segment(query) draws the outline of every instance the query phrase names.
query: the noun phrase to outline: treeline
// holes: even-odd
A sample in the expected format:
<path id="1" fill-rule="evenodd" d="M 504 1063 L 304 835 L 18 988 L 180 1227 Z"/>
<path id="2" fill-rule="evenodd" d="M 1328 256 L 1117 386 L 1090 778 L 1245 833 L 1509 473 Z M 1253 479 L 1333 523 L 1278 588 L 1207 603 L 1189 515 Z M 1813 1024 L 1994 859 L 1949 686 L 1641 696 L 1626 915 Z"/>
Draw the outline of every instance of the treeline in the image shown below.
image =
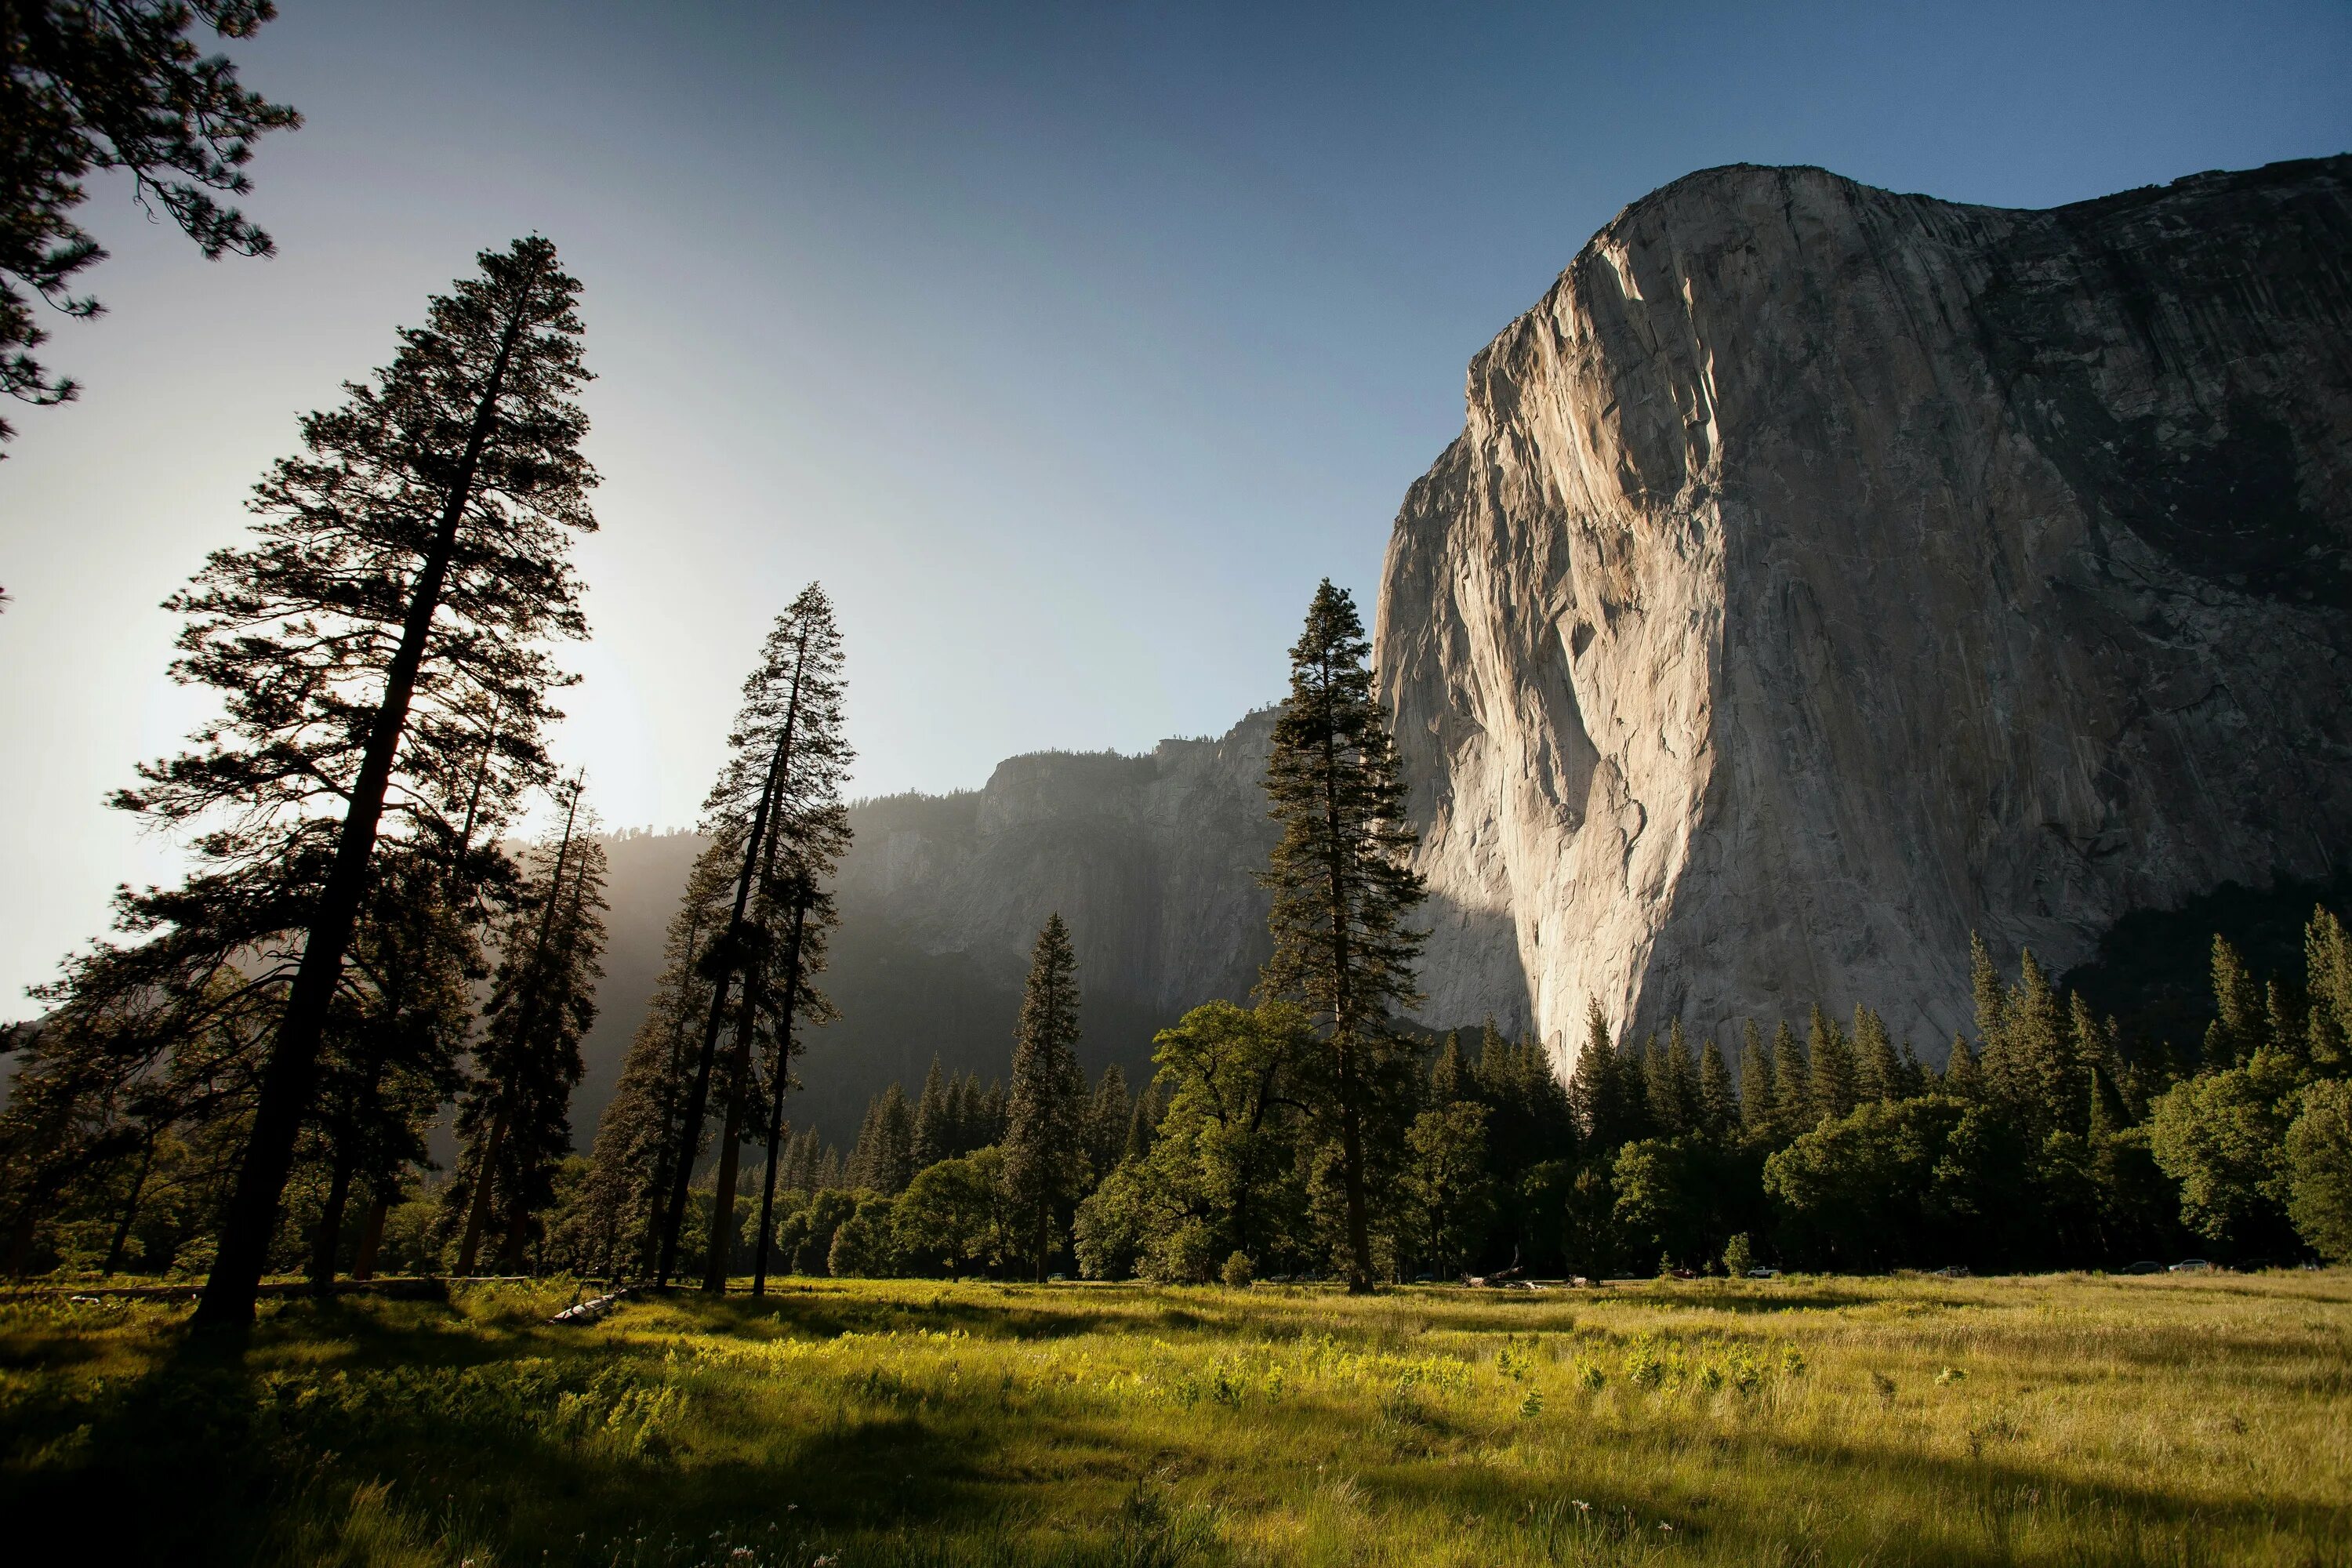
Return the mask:
<path id="1" fill-rule="evenodd" d="M 833 868 L 847 840 L 841 641 L 826 595 L 812 584 L 773 623 L 749 678 L 699 827 L 709 839 L 671 934 L 671 963 L 606 1126 L 593 1190 L 582 1192 L 568 1111 L 601 973 L 606 863 L 580 777 L 560 778 L 544 743 L 566 676 L 550 645 L 587 635 L 570 544 L 595 528 L 577 390 L 586 379 L 577 294 L 550 243 L 535 237 L 489 253 L 400 337 L 391 363 L 299 424 L 301 445 L 256 486 L 248 540 L 217 552 L 167 607 L 184 618 L 173 675 L 217 704 L 184 752 L 149 765 L 111 804 L 177 834 L 193 864 L 179 886 L 119 891 L 115 936 L 69 958 L 37 1022 L 7 1032 L 16 1068 L 0 1122 L 0 1239 L 6 1269 L 202 1274 L 198 1327 L 243 1328 L 265 1274 L 306 1271 L 318 1288 L 394 1266 L 515 1272 L 614 1248 L 625 1191 L 633 1248 L 664 1279 L 677 1265 L 694 1173 L 716 1152 L 705 1224 L 726 1229 L 746 1142 L 778 1145 L 798 1026 L 822 1023 Z M 556 826 L 519 854 L 509 836 L 537 804 Z M 453 1131 L 460 1153 L 436 1184 L 432 1140 Z"/>
<path id="2" fill-rule="evenodd" d="M 1485 1031 L 1428 1044 L 1368 1110 L 1375 1173 L 1370 1218 L 1377 1275 L 1389 1279 L 1730 1271 L 1769 1266 L 1862 1272 L 1959 1265 L 1982 1271 L 2121 1267 L 2194 1251 L 2241 1263 L 2352 1258 L 2352 946 L 2337 916 L 2318 909 L 2307 926 L 2305 974 L 2257 984 L 2227 941 L 2213 942 L 2216 1020 L 2201 1042 L 2133 1050 L 2026 955 L 2013 984 L 1976 948 L 1978 1033 L 1954 1040 L 1940 1071 L 1895 1042 L 1874 1011 L 1742 1032 L 1736 1067 L 1712 1039 L 1694 1047 L 1682 1028 L 1620 1045 L 1597 1014 L 1565 1086 L 1538 1046 Z M 1324 1049 L 1307 1016 L 1291 1005 L 1210 1004 L 1160 1036 L 1146 1092 L 1132 1096 L 1119 1068 L 1068 1100 L 1062 1165 L 1074 1173 L 1045 1244 L 1024 1228 L 1006 1169 L 1003 1088 L 931 1075 L 912 1104 L 897 1083 L 874 1099 L 847 1161 L 806 1135 L 787 1148 L 780 1251 L 798 1272 L 864 1275 L 1069 1272 L 1171 1282 L 1344 1276 L 1349 1247 L 1337 1151 L 1317 1110 Z M 747 1267 L 749 1238 L 729 1243 Z"/>

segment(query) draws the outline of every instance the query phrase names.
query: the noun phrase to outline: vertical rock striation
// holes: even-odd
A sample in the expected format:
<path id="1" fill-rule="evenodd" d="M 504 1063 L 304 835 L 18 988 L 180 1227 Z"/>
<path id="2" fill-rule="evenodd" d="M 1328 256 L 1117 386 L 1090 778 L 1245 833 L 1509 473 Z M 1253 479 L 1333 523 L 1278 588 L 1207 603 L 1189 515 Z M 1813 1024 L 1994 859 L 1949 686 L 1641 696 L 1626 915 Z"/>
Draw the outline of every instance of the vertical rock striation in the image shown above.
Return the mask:
<path id="1" fill-rule="evenodd" d="M 1677 1015 L 1702 1030 L 1866 1000 L 1927 1048 L 1965 1023 L 1969 931 L 2063 969 L 2129 909 L 2168 906 L 2222 881 L 2331 875 L 2352 840 L 2352 158 L 2196 177 L 2042 213 L 1970 207 L 1874 190 L 1814 169 L 1722 168 L 1690 175 L 1630 207 L 1591 240 L 1548 295 L 1472 362 L 1465 430 L 1405 499 L 1384 565 L 1376 658 L 1404 752 L 1434 900 L 1425 1016 L 1531 1024 L 1568 1067 L 1588 999 L 1639 1029 Z"/>

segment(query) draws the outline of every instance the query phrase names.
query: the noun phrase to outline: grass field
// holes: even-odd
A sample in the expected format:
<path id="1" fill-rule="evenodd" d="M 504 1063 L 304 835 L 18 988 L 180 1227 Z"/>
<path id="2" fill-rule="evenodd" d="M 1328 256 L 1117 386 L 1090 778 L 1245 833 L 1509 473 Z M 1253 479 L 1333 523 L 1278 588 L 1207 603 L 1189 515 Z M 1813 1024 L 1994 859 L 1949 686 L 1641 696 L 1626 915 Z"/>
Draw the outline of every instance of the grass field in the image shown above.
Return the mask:
<path id="1" fill-rule="evenodd" d="M 682 1297 L 631 1304 L 593 1329 L 547 1327 L 570 1288 L 481 1287 L 441 1301 L 277 1304 L 241 1358 L 184 1343 L 182 1306 L 23 1299 L 0 1305 L 0 1531 L 14 1561 L 667 1565 L 1352 1563 L 2352 1564 L 2352 1278 L 2341 1272 L 2189 1278 L 1714 1281 L 1530 1294 L 1416 1288 L 1354 1300 L 1318 1288 L 1195 1289 L 793 1280 L 767 1303 Z"/>

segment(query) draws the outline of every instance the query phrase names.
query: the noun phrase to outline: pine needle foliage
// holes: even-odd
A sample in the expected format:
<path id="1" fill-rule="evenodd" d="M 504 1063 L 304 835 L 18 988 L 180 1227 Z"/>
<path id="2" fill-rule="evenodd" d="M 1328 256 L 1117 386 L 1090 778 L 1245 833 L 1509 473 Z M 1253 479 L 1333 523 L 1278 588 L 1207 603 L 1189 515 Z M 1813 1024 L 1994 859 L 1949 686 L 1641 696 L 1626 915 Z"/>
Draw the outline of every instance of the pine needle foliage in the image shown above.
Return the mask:
<path id="1" fill-rule="evenodd" d="M 1075 953 L 1067 924 L 1056 913 L 1050 916 L 1036 941 L 1016 1030 L 1003 1148 L 1007 1189 L 1021 1226 L 1020 1241 L 1041 1281 L 1055 1248 L 1058 1211 L 1076 1197 L 1076 1188 L 1085 1174 L 1084 1127 L 1085 1083 L 1077 1065 L 1080 1001 Z"/>
<path id="2" fill-rule="evenodd" d="M 1283 828 L 1263 881 L 1274 893 L 1269 922 L 1275 946 L 1260 982 L 1264 994 L 1297 1001 L 1315 1019 L 1331 1051 L 1332 1117 L 1339 1126 L 1349 1288 L 1370 1289 L 1373 1270 L 1367 1216 L 1366 1122 L 1388 1058 L 1395 1053 L 1392 1018 L 1419 1002 L 1412 972 L 1423 936 L 1407 922 L 1424 895 L 1423 880 L 1407 862 L 1417 838 L 1405 818 L 1406 795 L 1391 736 L 1373 693 L 1368 639 L 1350 596 L 1325 579 L 1316 591 L 1302 635 L 1292 649 L 1291 689 L 1274 729 L 1266 783 L 1272 815 Z"/>
<path id="3" fill-rule="evenodd" d="M 128 170 L 142 208 L 160 206 L 206 258 L 273 255 L 270 237 L 220 197 L 248 194 L 247 164 L 258 136 L 301 124 L 298 112 L 243 88 L 229 58 L 205 51 L 190 32 L 199 20 L 220 39 L 246 40 L 276 14 L 268 0 L 15 0 L 0 8 L 0 392 L 34 406 L 70 402 L 79 391 L 72 380 L 53 376 L 31 355 L 50 335 L 38 325 L 34 299 L 69 320 L 89 320 L 104 313 L 96 299 L 72 292 L 77 278 L 107 254 L 70 215 L 88 196 L 84 180 L 92 170 Z M 0 444 L 15 433 L 0 419 Z"/>
<path id="4" fill-rule="evenodd" d="M 486 1225 L 494 1213 L 503 1217 L 499 1258 L 510 1266 L 519 1261 L 533 1215 L 550 1205 L 553 1170 L 571 1148 L 569 1098 L 583 1073 L 581 1045 L 595 1017 L 596 982 L 603 974 L 605 850 L 578 816 L 581 787 L 569 788 L 564 826 L 536 847 L 517 910 L 507 923 L 502 953 L 474 1064 L 475 1077 L 458 1113 L 457 1131 L 471 1145 L 464 1171 L 448 1195 L 452 1212 L 465 1215 L 459 1272 L 474 1273 Z"/>
<path id="5" fill-rule="evenodd" d="M 312 1107 L 328 1017 L 383 836 L 446 858 L 461 882 L 484 881 L 481 796 L 507 805 L 549 773 L 539 737 L 561 684 L 546 639 L 585 635 L 569 545 L 596 526 L 586 499 L 596 477 L 578 450 L 587 426 L 575 397 L 585 379 L 575 280 L 562 272 L 553 246 L 536 236 L 478 257 L 480 271 L 429 300 L 425 326 L 403 330 L 392 365 L 346 387 L 345 403 L 301 420 L 302 453 L 279 460 L 256 489 L 254 542 L 214 554 L 191 588 L 166 605 L 186 616 L 174 678 L 217 693 L 225 714 L 195 734 L 194 749 L 151 767 L 117 805 L 198 836 L 198 855 L 229 873 L 290 866 L 310 876 L 298 964 L 261 1082 L 249 1138 L 197 1321 L 205 1328 L 247 1325 L 300 1127 Z"/>

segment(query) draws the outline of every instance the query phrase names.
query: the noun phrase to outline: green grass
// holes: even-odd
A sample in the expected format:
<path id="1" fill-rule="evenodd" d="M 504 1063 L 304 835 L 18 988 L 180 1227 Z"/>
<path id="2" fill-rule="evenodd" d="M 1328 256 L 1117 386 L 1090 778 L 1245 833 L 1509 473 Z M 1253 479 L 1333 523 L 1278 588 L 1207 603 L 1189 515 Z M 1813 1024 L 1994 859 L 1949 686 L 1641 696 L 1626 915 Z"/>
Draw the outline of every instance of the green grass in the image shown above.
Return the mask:
<path id="1" fill-rule="evenodd" d="M 1707 1282 L 1538 1295 L 1416 1288 L 1354 1300 L 1320 1289 L 1197 1289 L 793 1280 L 770 1302 L 681 1297 L 634 1304 L 591 1330 L 546 1326 L 570 1288 L 480 1288 L 450 1302 L 274 1303 L 241 1357 L 186 1342 L 180 1306 L 0 1302 L 0 1531 L 14 1561 L 688 1565 L 1345 1563 L 2352 1564 L 2352 1278 L 2341 1272 L 2253 1276 Z"/>

